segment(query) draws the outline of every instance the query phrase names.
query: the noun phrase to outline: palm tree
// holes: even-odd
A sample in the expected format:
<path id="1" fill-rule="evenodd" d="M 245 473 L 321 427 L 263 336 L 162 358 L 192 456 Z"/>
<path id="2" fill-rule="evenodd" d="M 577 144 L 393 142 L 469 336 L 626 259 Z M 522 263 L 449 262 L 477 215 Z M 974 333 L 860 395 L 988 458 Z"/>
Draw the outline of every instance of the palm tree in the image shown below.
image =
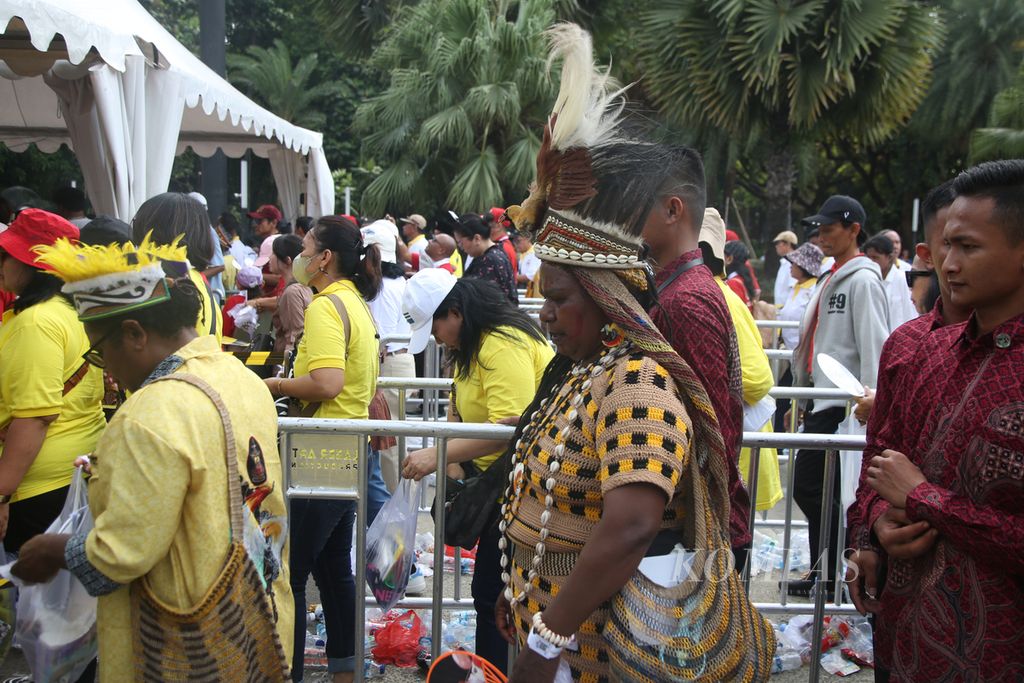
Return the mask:
<path id="1" fill-rule="evenodd" d="M 314 85 L 311 81 L 318 62 L 317 53 L 306 53 L 294 65 L 288 47 L 280 40 L 275 40 L 273 46 L 269 48 L 250 46 L 244 55 L 227 54 L 230 81 L 246 91 L 248 95 L 284 119 L 297 125 L 313 129 L 322 128 L 324 121 L 324 114 L 317 110 L 315 104 L 323 98 L 335 95 L 352 94 L 344 82 L 327 82 Z"/>
<path id="2" fill-rule="evenodd" d="M 363 191 L 360 206 L 364 214 L 382 214 L 385 210 L 438 208 L 442 205 L 457 211 L 478 211 L 524 196 L 534 171 L 534 161 L 540 145 L 539 134 L 554 98 L 555 86 L 547 76 L 545 30 L 554 20 L 553 0 L 426 0 L 400 9 L 386 38 L 374 53 L 370 64 L 390 74 L 390 84 L 383 93 L 364 102 L 356 113 L 355 129 L 364 136 L 364 154 L 381 162 L 385 170 Z"/>
<path id="3" fill-rule="evenodd" d="M 992 110 L 988 127 L 975 130 L 971 139 L 971 153 L 972 161 L 1012 158 L 1024 158 L 1024 61 L 1022 63 L 1015 80 L 1011 86 L 997 94 L 992 105 Z"/>
<path id="4" fill-rule="evenodd" d="M 741 149 L 753 151 L 765 170 L 766 219 L 774 226 L 790 225 L 790 202 L 798 159 L 811 144 L 834 137 L 870 146 L 884 140 L 907 121 L 924 96 L 928 85 L 933 53 L 941 41 L 942 23 L 936 12 L 916 0 L 724 0 L 697 2 L 691 0 L 656 0 L 641 15 L 636 49 L 644 75 L 641 87 L 670 122 L 702 132 L 707 137 L 725 136 Z"/>
<path id="5" fill-rule="evenodd" d="M 366 57 L 371 53 L 379 37 L 379 33 L 390 25 L 394 14 L 403 4 L 414 4 L 416 0 L 411 0 L 404 3 L 400 0 L 309 0 L 309 7 L 318 25 L 318 30 L 327 35 L 337 36 L 338 40 L 334 43 L 340 53 L 355 57 Z"/>

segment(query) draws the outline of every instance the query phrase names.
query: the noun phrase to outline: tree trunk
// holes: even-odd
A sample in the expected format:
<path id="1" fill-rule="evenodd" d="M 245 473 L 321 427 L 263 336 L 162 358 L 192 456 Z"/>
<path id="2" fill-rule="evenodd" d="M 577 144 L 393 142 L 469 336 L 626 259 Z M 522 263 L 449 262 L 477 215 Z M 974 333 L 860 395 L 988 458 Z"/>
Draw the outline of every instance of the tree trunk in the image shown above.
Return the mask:
<path id="1" fill-rule="evenodd" d="M 791 229 L 791 199 L 796 172 L 794 155 L 789 149 L 783 148 L 775 151 L 769 155 L 764 164 L 767 176 L 764 189 L 766 197 L 766 212 L 764 225 L 767 229 L 768 235 L 764 240 L 769 240 L 782 231 Z M 762 297 L 766 300 L 774 298 L 771 293 L 775 277 L 778 271 L 779 259 L 773 246 L 765 246 L 764 277 L 762 284 Z"/>

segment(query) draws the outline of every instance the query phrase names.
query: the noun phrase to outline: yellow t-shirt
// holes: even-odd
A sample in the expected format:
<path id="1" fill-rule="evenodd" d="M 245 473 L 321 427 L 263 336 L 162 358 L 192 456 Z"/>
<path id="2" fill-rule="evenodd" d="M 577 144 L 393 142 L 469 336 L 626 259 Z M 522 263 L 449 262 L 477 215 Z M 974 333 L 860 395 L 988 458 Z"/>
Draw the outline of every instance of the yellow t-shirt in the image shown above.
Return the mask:
<path id="1" fill-rule="evenodd" d="M 461 278 L 463 274 L 463 261 L 460 253 L 456 249 L 452 254 L 450 258 L 450 263 L 454 269 L 454 276 L 457 278 Z"/>
<path id="2" fill-rule="evenodd" d="M 106 424 L 101 405 L 104 391 L 102 371 L 91 366 L 84 377 L 66 396 L 62 395 L 64 384 L 84 363 L 82 356 L 89 347 L 88 339 L 73 307 L 60 295 L 33 306 L 16 315 L 8 315 L 0 329 L 0 429 L 6 430 L 12 419 L 59 415 L 49 426 L 40 451 L 19 485 L 12 500 L 17 501 L 47 493 L 70 484 L 75 458 L 92 452 Z"/>
<path id="3" fill-rule="evenodd" d="M 224 434 L 220 416 L 211 400 L 198 389 L 177 380 L 144 385 L 119 409 L 96 448 L 89 485 L 89 503 L 95 522 L 84 546 L 89 563 L 108 578 L 125 585 L 97 600 L 100 681 L 134 681 L 130 583 L 145 576 L 156 596 L 174 608 L 187 609 L 203 598 L 221 571 L 229 548 L 230 529 Z M 294 635 L 294 605 L 289 583 L 286 515 L 281 466 L 277 444 L 277 416 L 272 397 L 263 382 L 234 357 L 223 353 L 211 335 L 196 338 L 174 354 L 185 361 L 175 373 L 189 373 L 204 379 L 221 397 L 231 418 L 244 497 L 261 498 L 255 513 L 266 535 L 281 544 L 281 572 L 272 584 L 278 634 L 290 664 Z M 262 453 L 266 479 L 261 486 L 258 470 L 248 465 L 252 439 Z"/>
<path id="4" fill-rule="evenodd" d="M 220 311 L 212 297 L 200 271 L 190 267 L 189 272 L 190 279 L 198 289 L 201 303 L 200 310 L 196 325 L 196 331 L 201 336 L 211 334 L 212 329 L 218 344 L 222 343 L 223 327 L 223 322 Z"/>
<path id="5" fill-rule="evenodd" d="M 497 423 L 500 419 L 521 415 L 533 399 L 541 380 L 544 370 L 555 354 L 548 343 L 540 341 L 513 327 L 504 326 L 497 329 L 512 336 L 491 332 L 483 334 L 477 357 L 471 364 L 467 378 L 455 378 L 456 407 L 462 421 L 468 423 Z M 493 452 L 473 460 L 474 465 L 483 470 L 490 466 L 505 450 L 504 446 Z"/>
<path id="6" fill-rule="evenodd" d="M 748 405 L 753 405 L 765 397 L 775 383 L 767 357 L 764 351 L 760 334 L 749 308 L 723 280 L 715 278 L 724 294 L 737 335 L 740 358 L 744 402 Z M 759 457 L 758 482 L 755 503 L 756 510 L 770 510 L 782 497 L 782 492 L 777 449 L 761 448 Z M 742 448 L 739 461 L 739 472 L 745 483 L 749 478 L 751 448 Z M 772 423 L 770 419 L 759 431 L 767 433 L 773 433 Z"/>
<path id="7" fill-rule="evenodd" d="M 320 418 L 367 419 L 369 403 L 375 392 L 379 368 L 379 345 L 374 324 L 365 302 L 352 281 L 343 280 L 334 283 L 315 295 L 306 311 L 303 336 L 299 343 L 294 368 L 294 377 L 302 377 L 319 368 L 337 368 L 345 371 L 345 379 L 343 391 L 332 400 L 322 402 L 314 416 Z M 346 349 L 343 323 L 329 295 L 335 295 L 340 298 L 350 320 L 350 337 Z"/>

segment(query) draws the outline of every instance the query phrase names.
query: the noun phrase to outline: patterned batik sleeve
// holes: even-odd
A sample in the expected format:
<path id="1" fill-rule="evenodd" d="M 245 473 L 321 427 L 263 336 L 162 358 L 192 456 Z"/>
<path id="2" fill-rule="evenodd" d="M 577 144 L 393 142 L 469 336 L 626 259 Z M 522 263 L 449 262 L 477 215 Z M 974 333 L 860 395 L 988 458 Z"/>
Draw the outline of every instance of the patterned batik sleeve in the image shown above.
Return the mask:
<path id="1" fill-rule="evenodd" d="M 643 357 L 620 362 L 599 407 L 595 427 L 597 454 L 601 461 L 599 477 L 603 494 L 619 486 L 637 483 L 653 484 L 665 492 L 670 501 L 673 497 L 689 453 L 690 423 L 684 407 L 676 395 L 674 383 L 666 370 L 654 361 Z"/>

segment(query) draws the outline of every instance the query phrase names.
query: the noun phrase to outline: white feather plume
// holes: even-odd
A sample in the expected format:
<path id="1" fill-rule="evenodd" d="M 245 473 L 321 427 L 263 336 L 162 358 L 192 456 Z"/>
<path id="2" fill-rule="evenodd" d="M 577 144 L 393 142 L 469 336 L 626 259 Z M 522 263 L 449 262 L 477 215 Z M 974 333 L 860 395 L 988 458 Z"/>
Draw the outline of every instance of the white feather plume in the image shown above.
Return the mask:
<path id="1" fill-rule="evenodd" d="M 559 23 L 546 32 L 551 45 L 548 67 L 560 57 L 562 64 L 560 88 L 552 113 L 557 116 L 551 139 L 553 150 L 564 150 L 580 147 L 591 148 L 614 141 L 625 102 L 622 95 L 625 91 L 610 74 L 608 69 L 602 70 L 595 66 L 591 36 L 575 23 Z"/>

